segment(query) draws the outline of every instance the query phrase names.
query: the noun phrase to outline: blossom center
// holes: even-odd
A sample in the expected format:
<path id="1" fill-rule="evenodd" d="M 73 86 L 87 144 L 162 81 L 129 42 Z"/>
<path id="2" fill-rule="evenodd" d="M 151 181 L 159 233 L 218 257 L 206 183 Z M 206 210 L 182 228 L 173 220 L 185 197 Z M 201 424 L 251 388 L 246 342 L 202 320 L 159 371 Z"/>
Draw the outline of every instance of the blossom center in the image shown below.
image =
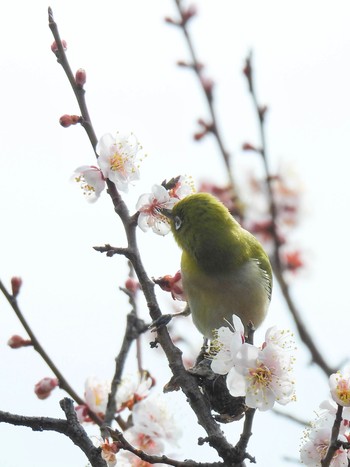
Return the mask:
<path id="1" fill-rule="evenodd" d="M 337 395 L 340 400 L 346 405 L 349 405 L 350 403 L 350 389 L 347 383 L 348 382 L 344 380 L 340 380 L 337 387 Z"/>
<path id="2" fill-rule="evenodd" d="M 75 181 L 80 184 L 81 189 L 84 191 L 84 195 L 90 195 L 90 194 L 95 192 L 95 188 L 87 183 L 86 182 L 85 178 L 81 175 L 76 177 L 75 176 Z"/>
<path id="3" fill-rule="evenodd" d="M 125 162 L 126 162 L 128 158 L 127 157 L 123 157 L 123 155 L 117 152 L 113 154 L 110 159 L 110 166 L 111 170 L 120 172 L 124 174 L 125 172 Z"/>
<path id="4" fill-rule="evenodd" d="M 262 363 L 259 367 L 255 368 L 250 368 L 249 371 L 250 378 L 252 382 L 253 385 L 259 387 L 268 387 L 272 379 L 272 374 L 270 370 L 263 364 Z"/>

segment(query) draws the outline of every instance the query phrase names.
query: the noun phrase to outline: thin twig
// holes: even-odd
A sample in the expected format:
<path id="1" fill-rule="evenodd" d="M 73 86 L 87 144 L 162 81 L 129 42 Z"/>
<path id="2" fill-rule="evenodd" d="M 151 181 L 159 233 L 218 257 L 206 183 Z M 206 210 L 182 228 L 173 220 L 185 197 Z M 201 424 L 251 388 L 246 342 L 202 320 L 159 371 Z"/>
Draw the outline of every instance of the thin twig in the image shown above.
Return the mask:
<path id="1" fill-rule="evenodd" d="M 79 106 L 81 112 L 82 120 L 82 124 L 88 136 L 92 146 L 95 152 L 97 142 L 97 138 L 91 122 L 88 110 L 85 99 L 85 91 L 83 87 L 77 86 L 75 79 L 63 48 L 62 43 L 56 22 L 55 23 L 52 10 L 49 6 L 48 10 L 49 26 L 51 31 L 55 39 L 58 50 L 57 55 L 56 53 L 58 63 L 62 66 L 70 83 L 73 90 Z"/>
<path id="2" fill-rule="evenodd" d="M 43 359 L 48 366 L 55 375 L 59 381 L 59 387 L 66 392 L 80 405 L 86 405 L 85 401 L 77 394 L 54 363 L 40 343 L 22 313 L 17 302 L 17 298 L 12 296 L 7 290 L 0 279 L 0 289 L 6 298 L 18 318 L 31 340 L 33 347 Z M 102 425 L 102 420 L 93 412 L 89 410 L 89 415 L 92 420 L 99 425 Z"/>
<path id="3" fill-rule="evenodd" d="M 313 362 L 317 364 L 324 372 L 328 376 L 336 371 L 336 370 L 328 365 L 315 343 L 313 338 L 307 329 L 295 304 L 291 296 L 289 287 L 284 277 L 280 256 L 280 241 L 278 233 L 277 210 L 272 186 L 272 182 L 267 151 L 265 124 L 265 109 L 259 105 L 255 89 L 251 53 L 246 60 L 245 74 L 248 81 L 249 89 L 259 124 L 259 128 L 261 141 L 261 149 L 258 151 L 261 153 L 264 165 L 267 188 L 268 192 L 269 210 L 271 218 L 273 246 L 274 250 L 271 260 L 275 276 L 279 285 L 288 308 L 292 315 L 295 322 L 301 339 L 309 350 L 311 354 Z"/>
<path id="4" fill-rule="evenodd" d="M 105 425 L 110 425 L 115 416 L 116 408 L 116 394 L 121 381 L 122 375 L 127 357 L 132 344 L 139 336 L 142 333 L 149 329 L 144 324 L 143 320 L 139 319 L 132 310 L 127 316 L 126 328 L 123 341 L 118 355 L 115 360 L 115 371 L 112 379 L 111 390 L 109 394 L 107 406 L 104 421 Z"/>
<path id="5" fill-rule="evenodd" d="M 188 26 L 190 17 L 187 16 L 187 12 L 182 5 L 182 0 L 175 0 L 176 6 L 181 18 L 179 22 L 174 21 L 173 24 L 179 26 L 183 32 L 190 56 L 191 62 L 189 67 L 194 71 L 197 77 L 204 94 L 208 107 L 211 119 L 211 123 L 208 126 L 208 132 L 212 133 L 217 143 L 218 147 L 226 168 L 230 186 L 232 193 L 232 199 L 235 204 L 235 208 L 237 211 L 237 215 L 241 216 L 240 202 L 237 194 L 234 189 L 236 185 L 233 176 L 231 168 L 231 156 L 229 152 L 226 148 L 223 141 L 223 137 L 219 128 L 218 119 L 214 104 L 213 86 L 206 85 L 206 80 L 203 75 L 203 66 L 198 58 Z"/>

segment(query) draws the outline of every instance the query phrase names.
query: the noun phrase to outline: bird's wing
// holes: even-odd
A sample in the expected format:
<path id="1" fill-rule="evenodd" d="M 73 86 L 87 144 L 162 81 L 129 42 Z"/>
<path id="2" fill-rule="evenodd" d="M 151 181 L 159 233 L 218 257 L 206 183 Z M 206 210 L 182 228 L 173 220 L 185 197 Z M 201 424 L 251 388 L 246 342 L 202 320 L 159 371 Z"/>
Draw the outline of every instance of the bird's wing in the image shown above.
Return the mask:
<path id="1" fill-rule="evenodd" d="M 269 300 L 271 300 L 272 288 L 272 277 L 270 267 L 267 267 L 267 264 L 263 264 L 266 262 L 258 259 L 253 259 L 259 267 L 262 277 L 263 281 L 263 285 L 265 289 L 268 296 Z"/>

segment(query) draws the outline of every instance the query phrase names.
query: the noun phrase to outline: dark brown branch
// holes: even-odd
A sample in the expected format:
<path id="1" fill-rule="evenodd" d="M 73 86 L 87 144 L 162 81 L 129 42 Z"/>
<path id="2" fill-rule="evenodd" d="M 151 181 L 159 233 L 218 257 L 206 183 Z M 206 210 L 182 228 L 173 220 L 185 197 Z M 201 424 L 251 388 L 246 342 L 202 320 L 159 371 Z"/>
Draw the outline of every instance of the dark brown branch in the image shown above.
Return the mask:
<path id="1" fill-rule="evenodd" d="M 128 248 L 114 247 L 108 244 L 105 245 L 100 247 L 98 246 L 93 247 L 94 250 L 102 253 L 106 253 L 106 257 L 111 257 L 117 254 L 118 255 L 123 255 L 128 258 L 130 259 L 131 253 L 131 252 Z"/>
<path id="2" fill-rule="evenodd" d="M 222 462 L 206 463 L 197 462 L 192 460 L 179 461 L 170 458 L 164 455 L 162 456 L 150 455 L 141 450 L 134 448 L 126 439 L 120 431 L 109 429 L 109 432 L 113 440 L 117 441 L 120 448 L 128 451 L 132 453 L 144 461 L 152 464 L 163 463 L 176 467 L 221 467 L 225 465 Z"/>
<path id="3" fill-rule="evenodd" d="M 249 440 L 252 435 L 252 428 L 254 416 L 256 409 L 248 408 L 245 414 L 245 418 L 244 422 L 243 431 L 240 437 L 240 439 L 236 445 L 236 449 L 242 454 L 242 459 L 249 459 L 251 463 L 256 463 L 255 459 L 246 452 Z"/>
<path id="4" fill-rule="evenodd" d="M 227 465 L 234 465 L 242 462 L 240 455 L 237 451 L 226 439 L 219 425 L 212 417 L 210 407 L 199 387 L 195 377 L 189 374 L 184 367 L 182 359 L 182 353 L 173 343 L 165 326 L 157 330 L 157 341 L 162 347 L 168 360 L 169 366 L 179 387 L 182 389 L 192 409 L 196 414 L 198 422 L 205 430 L 208 436 L 205 440 L 215 449 Z M 142 263 L 137 244 L 136 235 L 136 223 L 137 215 L 130 216 L 127 207 L 115 186 L 111 181 L 107 179 L 108 193 L 112 200 L 115 212 L 118 214 L 124 226 L 127 238 L 127 250 L 123 249 L 123 255 L 127 251 L 128 258 L 132 264 L 145 296 L 150 315 L 153 321 L 159 319 L 162 315 L 155 296 L 154 289 L 154 283 L 148 276 Z M 66 57 L 62 47 L 59 47 L 58 56 L 59 61 L 63 61 L 62 65 L 74 90 L 76 84 L 72 82 L 69 70 L 65 63 Z M 49 19 L 50 27 L 58 44 L 61 44 L 56 23 L 54 23 L 51 10 L 49 12 Z M 89 132 L 88 134 L 92 144 L 94 140 Z M 76 93 L 77 100 L 81 99 L 81 95 Z M 121 253 L 120 248 L 118 252 Z"/>
<path id="5" fill-rule="evenodd" d="M 331 438 L 328 450 L 324 459 L 321 460 L 321 467 L 329 467 L 334 455 L 339 448 L 341 444 L 338 440 L 339 433 L 342 420 L 342 416 L 343 406 L 338 405 L 337 411 L 334 423 L 332 429 Z"/>
<path id="6" fill-rule="evenodd" d="M 6 423 L 17 426 L 25 426 L 30 428 L 34 431 L 54 431 L 63 434 L 71 439 L 85 454 L 93 467 L 106 467 L 106 462 L 102 459 L 100 449 L 95 447 L 87 434 L 77 419 L 72 400 L 65 398 L 59 403 L 66 416 L 67 420 L 50 418 L 48 417 L 33 417 L 18 415 L 0 411 L 0 422 Z"/>
<path id="7" fill-rule="evenodd" d="M 265 126 L 265 109 L 259 104 L 255 90 L 254 79 L 251 53 L 246 60 L 245 74 L 247 78 L 249 89 L 259 124 L 259 128 L 261 141 L 261 147 L 260 151 L 264 164 L 267 188 L 268 192 L 269 210 L 271 218 L 273 245 L 274 250 L 271 260 L 275 276 L 279 285 L 288 308 L 292 315 L 295 322 L 301 339 L 309 350 L 312 357 L 312 361 L 318 365 L 324 372 L 328 376 L 337 371 L 330 367 L 319 350 L 301 317 L 301 315 L 294 302 L 291 296 L 289 287 L 283 275 L 283 268 L 280 257 L 280 241 L 278 233 L 277 214 L 277 209 L 273 192 L 271 175 L 267 153 L 266 135 Z"/>
<path id="8" fill-rule="evenodd" d="M 122 375 L 127 357 L 132 344 L 140 335 L 142 333 L 148 330 L 148 326 L 145 326 L 143 320 L 139 319 L 134 311 L 131 311 L 127 316 L 127 323 L 123 341 L 118 355 L 115 360 L 115 370 L 111 385 L 111 391 L 109 395 L 105 416 L 104 422 L 106 425 L 110 425 L 115 416 L 116 408 L 116 394 L 121 381 Z"/>

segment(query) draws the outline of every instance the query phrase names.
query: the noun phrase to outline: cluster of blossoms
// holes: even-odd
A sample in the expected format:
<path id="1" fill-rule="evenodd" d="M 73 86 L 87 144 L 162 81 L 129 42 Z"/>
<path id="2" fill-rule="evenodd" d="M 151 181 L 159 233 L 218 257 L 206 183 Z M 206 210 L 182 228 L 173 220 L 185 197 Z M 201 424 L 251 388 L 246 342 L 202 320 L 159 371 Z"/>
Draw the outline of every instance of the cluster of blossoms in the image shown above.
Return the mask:
<path id="1" fill-rule="evenodd" d="M 116 395 L 116 413 L 120 413 L 126 410 L 132 414 L 132 425 L 122 434 L 125 438 L 134 448 L 139 449 L 150 455 L 162 455 L 166 447 L 176 445 L 181 434 L 176 425 L 174 417 L 168 410 L 167 405 L 163 398 L 158 395 L 152 395 L 151 390 L 154 384 L 154 379 L 145 371 L 136 378 L 131 375 L 127 375 L 120 384 Z M 100 381 L 92 377 L 85 382 L 85 397 L 86 405 L 75 407 L 80 423 L 92 422 L 87 413 L 90 410 L 103 417 L 107 407 L 108 397 L 110 390 L 110 384 L 104 381 Z M 144 467 L 149 466 L 131 453 L 120 449 L 118 443 L 105 439 L 99 445 L 101 449 L 101 455 L 109 467 L 113 467 L 117 464 L 126 467 L 137 466 Z"/>
<path id="2" fill-rule="evenodd" d="M 103 136 L 99 141 L 96 148 L 96 152 L 99 156 L 97 162 L 99 167 L 86 165 L 77 168 L 74 173 L 74 180 L 79 183 L 87 200 L 93 202 L 97 200 L 102 192 L 105 188 L 107 179 L 113 182 L 119 190 L 127 192 L 129 184 L 134 181 L 139 179 L 139 164 L 140 160 L 139 153 L 142 148 L 134 134 L 126 136 L 120 136 L 119 134 L 115 137 L 108 133 Z"/>
<path id="3" fill-rule="evenodd" d="M 295 359 L 293 355 L 295 348 L 294 340 L 290 332 L 285 330 L 279 330 L 275 327 L 269 328 L 265 335 L 265 341 L 260 348 L 245 342 L 243 324 L 237 316 L 233 314 L 231 327 L 221 327 L 216 332 L 216 338 L 213 344 L 215 349 L 211 367 L 214 372 L 223 375 L 227 374 L 226 384 L 230 393 L 233 397 L 245 396 L 246 406 L 264 411 L 273 408 L 275 402 L 284 405 L 295 399 L 295 391 L 293 375 L 293 366 Z"/>
<path id="4" fill-rule="evenodd" d="M 95 202 L 100 196 L 106 186 L 106 178 L 114 183 L 117 189 L 122 191 L 127 192 L 130 183 L 139 179 L 139 163 L 141 159 L 139 153 L 142 148 L 134 134 L 113 137 L 109 132 L 99 140 L 96 149 L 98 156 L 97 162 L 99 167 L 86 165 L 78 167 L 74 173 L 73 178 L 80 186 L 88 202 Z M 141 195 L 135 208 L 139 211 L 138 225 L 144 232 L 151 228 L 156 234 L 165 235 L 171 230 L 168 219 L 161 213 L 161 209 L 171 209 L 178 201 L 194 191 L 193 183 L 185 177 L 181 176 L 168 182 L 164 182 L 160 185 L 154 185 L 151 192 Z"/>
<path id="5" fill-rule="evenodd" d="M 310 423 L 310 427 L 306 429 L 303 435 L 303 443 L 300 450 L 300 458 L 303 463 L 310 467 L 319 467 L 327 454 L 333 434 L 333 429 L 337 411 L 342 407 L 341 419 L 339 431 L 337 438 L 337 445 L 332 459 L 329 465 L 332 467 L 347 467 L 350 462 L 350 369 L 343 373 L 338 372 L 330 376 L 329 383 L 332 400 L 326 400 L 320 404 L 320 408 L 316 420 Z"/>

